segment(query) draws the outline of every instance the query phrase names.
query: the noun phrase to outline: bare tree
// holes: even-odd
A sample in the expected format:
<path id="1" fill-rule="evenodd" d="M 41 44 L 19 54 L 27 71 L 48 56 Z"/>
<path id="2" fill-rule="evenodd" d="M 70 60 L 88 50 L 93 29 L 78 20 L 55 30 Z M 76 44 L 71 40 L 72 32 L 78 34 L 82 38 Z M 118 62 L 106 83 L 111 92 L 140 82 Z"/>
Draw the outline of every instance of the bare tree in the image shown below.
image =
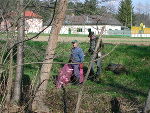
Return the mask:
<path id="1" fill-rule="evenodd" d="M 58 37 L 60 30 L 64 20 L 65 14 L 67 8 L 67 4 L 68 0 L 59 0 L 57 5 L 56 8 L 56 14 L 54 18 L 54 20 L 52 24 L 52 29 L 49 37 L 48 44 L 46 51 L 45 58 L 43 62 L 45 63 L 52 62 L 53 62 L 54 52 L 55 54 L 55 49 L 57 45 Z M 46 90 L 50 74 L 52 66 L 52 64 L 43 64 L 41 68 L 40 74 L 40 78 L 39 82 L 42 83 L 39 88 L 36 94 L 36 96 L 32 105 L 32 107 L 33 111 L 42 112 L 49 112 L 48 108 L 44 105 L 43 99 L 46 93 Z"/>
<path id="2" fill-rule="evenodd" d="M 20 100 L 21 94 L 21 83 L 23 72 L 23 50 L 24 46 L 23 48 L 23 43 L 19 43 L 17 47 L 17 63 L 16 76 L 14 89 L 13 100 L 15 102 L 18 104 Z M 23 4 L 24 0 L 20 0 L 18 1 L 19 7 L 19 11 L 20 17 L 18 27 L 18 39 L 19 41 L 23 41 L 24 39 L 24 11 Z"/>

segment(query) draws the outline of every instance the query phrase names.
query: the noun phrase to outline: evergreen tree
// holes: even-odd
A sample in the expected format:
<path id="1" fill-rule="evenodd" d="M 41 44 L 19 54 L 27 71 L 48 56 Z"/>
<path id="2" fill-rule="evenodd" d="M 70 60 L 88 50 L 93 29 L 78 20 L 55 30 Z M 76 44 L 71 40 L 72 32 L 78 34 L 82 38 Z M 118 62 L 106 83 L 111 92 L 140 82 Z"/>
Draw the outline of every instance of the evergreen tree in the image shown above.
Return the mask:
<path id="1" fill-rule="evenodd" d="M 118 16 L 117 16 L 119 21 L 125 26 L 130 28 L 132 24 L 133 25 L 135 21 L 135 16 L 133 10 L 132 1 L 130 0 L 122 0 L 120 3 L 118 12 Z"/>
<path id="2" fill-rule="evenodd" d="M 84 5 L 84 13 L 87 14 L 92 15 L 97 14 L 98 10 L 98 1 L 96 0 L 85 0 Z"/>
<path id="3" fill-rule="evenodd" d="M 67 14 L 81 15 L 85 14 L 86 15 L 100 15 L 104 13 L 107 13 L 108 11 L 106 7 L 104 6 L 101 7 L 99 4 L 99 1 L 97 0 L 85 0 L 84 2 L 74 1 L 70 0 L 68 4 L 68 10 Z M 107 0 L 103 0 L 103 2 L 107 2 Z"/>
<path id="4" fill-rule="evenodd" d="M 74 9 L 75 15 L 79 15 L 84 14 L 84 6 L 83 8 L 84 4 L 80 2 L 76 2 L 75 5 Z"/>

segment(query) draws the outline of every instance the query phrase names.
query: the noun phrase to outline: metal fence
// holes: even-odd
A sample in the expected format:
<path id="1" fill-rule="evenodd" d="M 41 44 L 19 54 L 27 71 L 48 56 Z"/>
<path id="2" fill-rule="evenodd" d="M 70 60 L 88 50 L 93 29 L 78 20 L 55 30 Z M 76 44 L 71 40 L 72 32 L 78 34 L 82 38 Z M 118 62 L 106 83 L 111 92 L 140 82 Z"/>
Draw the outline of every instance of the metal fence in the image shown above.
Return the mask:
<path id="1" fill-rule="evenodd" d="M 107 33 L 107 35 L 116 35 L 127 36 L 131 36 L 131 31 L 129 30 L 108 30 Z"/>

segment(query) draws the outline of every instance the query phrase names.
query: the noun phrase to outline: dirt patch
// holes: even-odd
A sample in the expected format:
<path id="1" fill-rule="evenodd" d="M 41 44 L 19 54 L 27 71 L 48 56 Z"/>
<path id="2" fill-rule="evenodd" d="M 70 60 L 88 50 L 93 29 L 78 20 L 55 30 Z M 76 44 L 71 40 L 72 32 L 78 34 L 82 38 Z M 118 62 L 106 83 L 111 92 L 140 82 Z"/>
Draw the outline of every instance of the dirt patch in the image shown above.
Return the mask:
<path id="1" fill-rule="evenodd" d="M 116 44 L 122 44 L 137 45 L 150 46 L 150 39 L 134 39 L 120 38 L 103 38 L 103 42 L 105 43 Z M 73 40 L 77 40 L 81 42 L 89 42 L 89 38 L 87 37 L 59 37 L 58 41 L 61 42 L 71 42 Z M 33 39 L 33 41 L 48 41 L 48 37 L 44 36 L 40 36 L 40 37 Z"/>
<path id="2" fill-rule="evenodd" d="M 73 40 L 77 40 L 81 42 L 89 42 L 89 38 L 87 37 L 59 37 L 58 40 L 60 42 L 71 42 Z M 45 36 L 41 36 L 32 40 L 35 41 L 48 41 L 48 38 L 50 38 Z"/>
<path id="3" fill-rule="evenodd" d="M 119 113 L 136 113 L 139 107 L 141 106 L 137 100 L 132 101 L 125 98 L 119 97 L 115 97 L 115 98 L 110 96 L 106 94 L 94 94 L 84 93 L 82 97 L 81 105 L 80 108 L 79 113 L 112 113 L 110 112 Z M 65 95 L 65 101 L 63 95 L 64 95 L 62 90 L 60 91 L 53 90 L 53 92 L 49 91 L 46 97 L 46 101 L 45 102 L 50 109 L 52 111 L 50 112 L 57 113 L 55 112 L 59 113 L 65 110 L 63 109 L 65 108 L 68 112 L 69 113 L 73 113 L 71 112 L 75 111 L 76 102 L 77 102 L 78 91 L 74 89 L 67 89 Z M 64 100 L 66 105 L 64 106 Z"/>

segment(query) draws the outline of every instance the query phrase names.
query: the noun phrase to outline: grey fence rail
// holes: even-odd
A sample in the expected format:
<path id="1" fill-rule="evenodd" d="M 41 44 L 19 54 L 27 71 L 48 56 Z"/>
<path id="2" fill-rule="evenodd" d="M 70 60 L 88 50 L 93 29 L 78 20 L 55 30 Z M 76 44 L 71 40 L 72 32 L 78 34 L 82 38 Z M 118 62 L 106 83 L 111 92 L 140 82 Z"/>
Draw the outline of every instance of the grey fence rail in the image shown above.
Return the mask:
<path id="1" fill-rule="evenodd" d="M 108 30 L 107 33 L 107 35 L 118 35 L 131 36 L 131 31 L 129 30 Z"/>

